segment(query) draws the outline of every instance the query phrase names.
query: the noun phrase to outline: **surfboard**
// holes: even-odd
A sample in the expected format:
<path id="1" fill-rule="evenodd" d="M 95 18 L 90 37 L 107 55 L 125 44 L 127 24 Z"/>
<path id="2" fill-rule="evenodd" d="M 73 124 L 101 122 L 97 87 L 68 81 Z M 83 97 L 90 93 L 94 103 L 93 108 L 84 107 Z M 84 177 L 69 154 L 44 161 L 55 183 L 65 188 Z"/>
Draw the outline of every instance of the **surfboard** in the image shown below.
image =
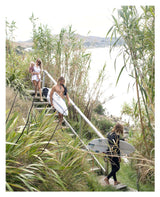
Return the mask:
<path id="1" fill-rule="evenodd" d="M 52 97 L 53 101 L 54 108 L 60 113 L 64 115 L 64 116 L 68 116 L 68 109 L 64 100 L 59 96 L 57 92 L 54 92 Z M 51 89 L 50 88 L 47 95 L 47 99 L 49 103 L 51 103 L 50 100 L 50 93 Z"/>
<path id="2" fill-rule="evenodd" d="M 101 138 L 97 138 L 99 139 L 95 139 L 88 143 L 87 147 L 89 147 L 87 148 L 97 153 L 103 153 L 107 151 L 109 146 L 108 144 L 108 140 L 107 138 L 103 139 Z M 126 141 L 120 140 L 120 149 L 121 155 L 128 155 L 134 152 L 135 150 L 135 149 L 132 145 L 127 142 Z"/>

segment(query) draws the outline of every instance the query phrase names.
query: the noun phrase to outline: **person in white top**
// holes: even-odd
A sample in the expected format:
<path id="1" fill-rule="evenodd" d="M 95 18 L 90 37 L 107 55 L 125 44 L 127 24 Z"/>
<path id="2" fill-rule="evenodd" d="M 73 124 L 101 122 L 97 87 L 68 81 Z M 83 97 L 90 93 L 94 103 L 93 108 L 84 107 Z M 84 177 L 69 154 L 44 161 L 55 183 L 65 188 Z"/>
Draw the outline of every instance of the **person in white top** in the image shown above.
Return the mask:
<path id="1" fill-rule="evenodd" d="M 41 70 L 42 62 L 39 58 L 36 60 L 36 64 L 32 67 L 31 75 L 32 73 L 32 79 L 31 79 L 35 87 L 35 97 L 37 97 L 37 89 L 39 90 L 40 96 L 40 101 L 43 101 L 41 87 Z"/>

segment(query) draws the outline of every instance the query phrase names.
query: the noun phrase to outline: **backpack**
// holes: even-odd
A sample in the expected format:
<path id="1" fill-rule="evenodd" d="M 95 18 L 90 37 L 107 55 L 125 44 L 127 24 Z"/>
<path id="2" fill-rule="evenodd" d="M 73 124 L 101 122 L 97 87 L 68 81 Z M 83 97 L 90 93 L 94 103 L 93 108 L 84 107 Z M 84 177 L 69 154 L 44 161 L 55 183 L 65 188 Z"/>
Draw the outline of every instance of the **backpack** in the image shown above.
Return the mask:
<path id="1" fill-rule="evenodd" d="M 42 96 L 43 96 L 47 97 L 49 90 L 49 88 L 44 87 L 42 90 Z"/>

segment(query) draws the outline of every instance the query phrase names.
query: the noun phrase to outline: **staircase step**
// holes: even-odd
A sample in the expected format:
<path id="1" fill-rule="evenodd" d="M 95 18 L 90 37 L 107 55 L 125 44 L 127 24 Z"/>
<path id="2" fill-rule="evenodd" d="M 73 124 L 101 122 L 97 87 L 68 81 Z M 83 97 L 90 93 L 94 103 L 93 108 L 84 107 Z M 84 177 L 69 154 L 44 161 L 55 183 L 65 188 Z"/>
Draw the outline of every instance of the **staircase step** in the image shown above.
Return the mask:
<path id="1" fill-rule="evenodd" d="M 114 181 L 111 177 L 109 180 L 110 185 L 114 187 L 115 189 L 120 190 L 127 190 L 127 185 L 121 183 L 117 185 L 114 185 Z M 101 175 L 103 176 L 98 176 L 98 182 L 103 186 L 107 186 L 107 183 L 103 180 L 107 177 L 105 176 Z"/>
<path id="2" fill-rule="evenodd" d="M 53 113 L 55 113 L 54 115 L 56 118 L 58 117 L 58 113 L 55 113 L 55 111 L 53 111 L 53 113 L 46 113 L 45 116 L 50 116 L 53 115 Z M 54 109 L 53 109 L 54 110 Z M 50 111 L 49 112 L 50 112 Z"/>
<path id="3" fill-rule="evenodd" d="M 101 168 L 97 167 L 93 167 L 89 170 L 92 172 L 100 172 L 101 170 Z"/>
<path id="4" fill-rule="evenodd" d="M 27 90 L 27 93 L 33 96 L 35 95 L 35 90 Z M 38 90 L 37 93 L 38 97 L 40 95 Z"/>
<path id="5" fill-rule="evenodd" d="M 93 162 L 93 158 L 88 158 L 87 161 L 89 162 Z"/>
<path id="6" fill-rule="evenodd" d="M 40 101 L 40 96 L 38 96 L 34 98 L 34 101 L 38 101 L 36 102 Z M 41 97 L 44 99 L 42 100 L 48 102 L 46 97 Z"/>
<path id="7" fill-rule="evenodd" d="M 46 110 L 47 113 L 47 111 L 51 113 L 52 113 L 53 112 L 54 114 L 55 110 L 56 109 L 51 108 L 39 107 L 35 107 L 35 109 L 39 111 Z M 51 115 L 53 114 L 49 114 Z M 55 114 L 55 116 L 56 116 L 56 115 Z"/>
<path id="8" fill-rule="evenodd" d="M 67 134 L 70 135 L 72 137 L 76 136 L 75 135 L 71 133 Z"/>
<path id="9" fill-rule="evenodd" d="M 26 92 L 32 96 L 36 95 L 35 94 L 35 90 L 26 90 L 28 91 Z M 35 98 L 40 98 L 40 95 L 38 90 L 37 92 L 37 97 Z M 43 98 L 46 98 L 44 95 Z M 42 89 L 41 88 L 41 90 L 42 90 Z"/>
<path id="10" fill-rule="evenodd" d="M 34 109 L 40 110 L 44 110 L 44 109 L 48 110 L 52 110 L 53 108 L 41 107 L 37 107 Z"/>
<path id="11" fill-rule="evenodd" d="M 52 122 L 57 123 L 59 122 L 59 120 L 55 120 Z M 45 115 L 49 115 L 49 116 L 54 114 L 47 114 Z"/>
<path id="12" fill-rule="evenodd" d="M 40 102 L 36 102 L 38 101 L 34 102 L 34 105 L 51 105 L 49 103 L 44 101 Z"/>
<path id="13" fill-rule="evenodd" d="M 52 114 L 45 114 L 45 116 L 50 116 L 54 114 Z"/>
<path id="14" fill-rule="evenodd" d="M 36 92 L 34 91 L 36 90 L 26 90 L 27 92 L 31 94 Z M 38 92 L 38 91 L 37 90 L 37 92 Z"/>

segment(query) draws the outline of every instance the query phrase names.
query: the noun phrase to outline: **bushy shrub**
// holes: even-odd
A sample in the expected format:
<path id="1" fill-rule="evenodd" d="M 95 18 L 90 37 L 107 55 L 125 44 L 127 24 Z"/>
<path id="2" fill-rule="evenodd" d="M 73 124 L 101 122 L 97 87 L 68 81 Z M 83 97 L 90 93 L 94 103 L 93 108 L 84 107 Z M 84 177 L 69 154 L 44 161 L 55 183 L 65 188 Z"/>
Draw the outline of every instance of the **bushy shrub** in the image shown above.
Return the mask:
<path id="1" fill-rule="evenodd" d="M 98 104 L 94 110 L 96 113 L 100 115 L 104 115 L 105 110 L 101 104 Z"/>
<path id="2" fill-rule="evenodd" d="M 101 130 L 102 134 L 106 135 L 106 133 L 110 131 L 113 126 L 113 123 L 111 121 L 104 118 L 98 119 L 97 117 L 93 117 L 93 119 L 92 120 L 98 129 Z"/>
<path id="3" fill-rule="evenodd" d="M 103 119 L 103 120 L 98 121 L 98 127 L 103 133 L 104 134 L 105 134 L 110 131 L 111 127 L 113 127 L 113 123 L 111 121 Z"/>

